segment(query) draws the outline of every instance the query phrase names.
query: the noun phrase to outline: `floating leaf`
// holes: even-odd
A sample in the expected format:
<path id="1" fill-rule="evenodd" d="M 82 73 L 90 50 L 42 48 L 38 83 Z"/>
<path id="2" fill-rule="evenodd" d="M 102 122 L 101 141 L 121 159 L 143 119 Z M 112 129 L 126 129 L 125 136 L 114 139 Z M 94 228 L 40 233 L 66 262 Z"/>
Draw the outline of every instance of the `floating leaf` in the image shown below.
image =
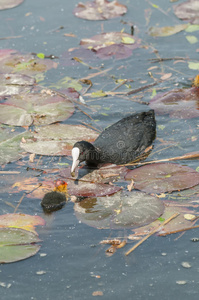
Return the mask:
<path id="1" fill-rule="evenodd" d="M 199 63 L 191 62 L 189 62 L 188 65 L 189 69 L 195 70 L 199 70 Z"/>
<path id="2" fill-rule="evenodd" d="M 181 31 L 185 30 L 188 26 L 188 24 L 181 24 L 179 25 L 172 26 L 160 27 L 150 27 L 148 31 L 148 34 L 155 37 L 164 37 L 173 35 Z"/>
<path id="3" fill-rule="evenodd" d="M 1 247 L 0 256 L 0 263 L 9 263 L 14 262 L 28 258 L 34 255 L 39 251 L 40 247 L 40 245 L 34 244 L 40 242 L 40 240 L 37 235 L 32 232 L 21 229 L 13 228 L 0 228 L 0 249 Z"/>
<path id="4" fill-rule="evenodd" d="M 11 129 L 9 128 L 1 128 L 0 126 L 0 165 L 14 161 L 19 159 L 23 157 L 23 154 L 21 149 L 20 144 L 22 137 L 27 138 L 31 136 L 30 133 L 31 132 L 22 132 L 24 133 L 11 132 Z"/>
<path id="5" fill-rule="evenodd" d="M 159 163 L 153 164 L 143 166 L 135 169 L 128 172 L 125 178 L 127 180 L 134 180 L 134 188 L 149 193 L 160 193 L 169 192 L 186 189 L 194 186 L 199 184 L 199 174 L 194 170 L 188 167 L 176 164 L 170 163 Z"/>
<path id="6" fill-rule="evenodd" d="M 199 25 L 195 25 L 189 24 L 187 28 L 184 30 L 187 32 L 191 32 L 198 31 L 199 29 Z"/>
<path id="7" fill-rule="evenodd" d="M 0 122 L 10 125 L 21 126 L 39 125 L 43 125 L 65 120 L 65 119 L 69 118 L 74 111 L 74 106 L 72 102 L 64 97 L 57 95 L 49 95 L 46 93 L 35 93 L 33 94 L 26 94 L 14 95 L 9 97 L 2 103 L 0 103 Z"/>
<path id="8" fill-rule="evenodd" d="M 198 41 L 197 37 L 193 36 L 187 35 L 186 38 L 190 44 L 194 44 L 198 42 Z"/>
<path id="9" fill-rule="evenodd" d="M 118 229 L 123 228 L 129 228 L 142 226 L 151 222 L 155 220 L 162 214 L 164 210 L 164 206 L 163 202 L 156 197 L 140 192 L 135 191 L 126 194 L 118 193 L 110 197 L 94 198 L 89 198 L 85 199 L 80 202 L 76 203 L 74 207 L 77 218 L 90 226 L 93 226 L 99 228 L 114 228 Z"/>
<path id="10" fill-rule="evenodd" d="M 25 1 L 23 0 L 1 0 L 0 3 L 0 10 L 8 9 L 13 8 L 19 5 Z"/>
<path id="11" fill-rule="evenodd" d="M 0 227 L 18 228 L 30 231 L 36 234 L 35 230 L 35 226 L 40 225 L 45 225 L 45 220 L 38 216 L 34 216 L 25 214 L 21 214 L 13 213 L 14 214 L 10 214 L 0 215 Z"/>
<path id="12" fill-rule="evenodd" d="M 43 53 L 38 53 L 37 56 L 38 58 L 43 59 L 45 58 L 45 54 Z"/>
<path id="13" fill-rule="evenodd" d="M 105 184 L 101 183 L 97 183 L 83 182 L 79 180 L 78 183 L 74 182 L 74 180 L 69 180 L 67 181 L 68 185 L 68 190 L 70 195 L 73 195 L 79 197 L 100 197 L 104 196 L 111 195 L 121 190 L 121 187 L 113 185 Z"/>
<path id="14" fill-rule="evenodd" d="M 174 12 L 179 19 L 182 19 L 187 21 L 193 24 L 199 24 L 199 5 L 198 0 L 188 0 L 190 1 L 186 1 L 179 4 L 174 7 Z"/>
<path id="15" fill-rule="evenodd" d="M 171 232 L 177 231 L 179 230 L 191 228 L 193 225 L 193 223 L 189 221 L 184 218 L 184 214 L 190 214 L 193 212 L 192 211 L 185 207 L 181 206 L 175 206 L 177 202 L 169 202 L 165 201 L 165 210 L 162 216 L 161 216 L 163 220 L 159 220 L 159 218 L 155 221 L 148 225 L 133 230 L 137 236 L 144 235 L 145 235 L 152 231 L 153 229 L 158 227 L 163 221 L 168 219 L 173 215 L 176 213 L 179 213 L 179 216 L 178 216 L 172 220 L 157 232 L 157 235 L 164 234 L 168 234 Z"/>
<path id="16" fill-rule="evenodd" d="M 57 63 L 49 59 L 43 59 L 35 58 L 33 55 L 27 54 L 16 53 L 8 56 L 5 58 L 1 60 L 0 71 L 0 72 L 5 73 L 20 73 L 28 75 L 32 75 L 47 71 L 48 70 L 52 68 L 56 68 L 57 67 Z"/>
<path id="17" fill-rule="evenodd" d="M 122 37 L 122 43 L 127 44 L 134 44 L 135 43 L 135 39 L 131 37 L 127 36 L 123 36 L 125 37 Z"/>
<path id="18" fill-rule="evenodd" d="M 63 89 L 72 88 L 78 92 L 79 90 L 79 93 L 82 89 L 82 86 L 79 81 L 80 80 L 76 80 L 70 77 L 67 76 L 63 78 L 56 83 L 51 84 L 50 87 L 51 88 Z"/>
<path id="19" fill-rule="evenodd" d="M 112 164 L 105 164 L 98 169 L 92 169 L 88 167 L 90 166 L 84 166 L 83 168 L 79 168 L 78 171 L 78 178 L 81 180 L 93 183 L 93 182 L 98 183 L 108 183 L 112 181 L 114 181 L 114 182 L 118 179 L 122 178 L 122 180 L 128 171 L 129 170 L 125 167 Z M 60 174 L 63 179 L 65 178 L 69 179 L 75 179 L 71 177 L 71 168 L 66 168 L 68 169 L 61 170 Z"/>
<path id="20" fill-rule="evenodd" d="M 92 2 L 80 3 L 79 3 L 73 12 L 75 16 L 81 18 L 89 20 L 104 20 L 113 18 L 118 17 L 126 13 L 127 12 L 127 8 L 123 5 L 116 1 L 108 2 L 110 1 L 104 0 L 96 0 Z"/>
<path id="21" fill-rule="evenodd" d="M 75 142 L 82 140 L 86 140 L 90 142 L 94 141 L 99 135 L 93 130 L 81 125 L 56 124 L 53 124 L 48 126 L 36 127 L 35 132 L 32 138 L 25 141 L 25 143 L 21 143 L 21 148 L 28 152 L 43 155 L 70 155 L 73 146 Z"/>
<path id="22" fill-rule="evenodd" d="M 8 74 L 0 74 L 0 96 L 6 96 L 15 94 L 19 94 L 23 92 L 27 92 L 30 91 L 32 86 L 36 83 L 34 78 L 30 77 L 26 75 L 16 74 L 10 74 L 6 73 Z"/>
<path id="23" fill-rule="evenodd" d="M 169 117 L 184 119 L 199 117 L 198 102 L 199 104 L 199 88 L 195 87 L 191 87 L 193 88 L 183 89 L 177 89 L 164 93 L 157 94 L 150 102 L 150 107 L 154 109 L 157 114 L 168 114 L 171 116 Z"/>
<path id="24" fill-rule="evenodd" d="M 104 97 L 108 95 L 101 90 L 98 91 L 94 92 L 92 92 L 91 97 L 93 98 L 100 97 Z"/>

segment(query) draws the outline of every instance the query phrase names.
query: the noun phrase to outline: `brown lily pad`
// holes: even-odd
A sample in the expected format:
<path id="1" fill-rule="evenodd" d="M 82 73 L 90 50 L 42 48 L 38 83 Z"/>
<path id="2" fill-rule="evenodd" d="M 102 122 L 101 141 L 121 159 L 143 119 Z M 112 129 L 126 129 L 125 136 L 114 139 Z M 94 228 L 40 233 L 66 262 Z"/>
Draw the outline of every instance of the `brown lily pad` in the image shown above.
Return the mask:
<path id="1" fill-rule="evenodd" d="M 101 58 L 106 59 L 110 57 L 110 56 L 114 56 L 119 59 L 125 58 L 131 55 L 133 50 L 139 47 L 140 47 L 141 40 L 138 38 L 129 34 L 122 32 L 107 32 L 109 33 L 104 33 L 91 37 L 93 38 L 83 39 L 81 40 L 80 45 L 81 45 L 85 48 L 95 51 L 96 55 L 100 57 Z"/>
<path id="2" fill-rule="evenodd" d="M 104 20 L 113 18 L 118 17 L 126 13 L 127 11 L 127 7 L 123 5 L 116 1 L 98 0 L 92 1 L 94 2 L 79 3 L 73 12 L 76 17 L 81 18 L 88 20 Z"/>
<path id="3" fill-rule="evenodd" d="M 199 88 L 197 87 L 191 87 L 193 88 L 183 89 L 176 89 L 165 93 L 161 93 L 155 96 L 150 102 L 150 108 L 154 109 L 157 114 L 168 114 L 171 116 L 170 117 L 183 119 L 187 119 L 199 117 Z"/>
<path id="4" fill-rule="evenodd" d="M 122 189 L 121 188 L 121 187 L 114 185 L 99 183 L 84 182 L 79 180 L 78 182 L 73 180 L 69 180 L 67 181 L 68 185 L 68 190 L 70 195 L 73 195 L 79 197 L 100 197 L 114 194 Z"/>
<path id="5" fill-rule="evenodd" d="M 179 4 L 174 7 L 174 12 L 176 16 L 180 19 L 184 20 L 193 24 L 199 24 L 199 4 L 198 0 L 188 0 L 190 1 L 186 1 Z"/>
<path id="6" fill-rule="evenodd" d="M 171 192 L 173 191 L 187 189 L 194 186 L 199 184 L 199 173 L 191 168 L 184 166 L 176 164 L 170 163 L 158 163 L 156 164 L 152 164 L 143 166 L 135 169 L 128 172 L 125 178 L 127 180 L 134 180 L 134 188 L 148 193 L 156 193 Z"/>

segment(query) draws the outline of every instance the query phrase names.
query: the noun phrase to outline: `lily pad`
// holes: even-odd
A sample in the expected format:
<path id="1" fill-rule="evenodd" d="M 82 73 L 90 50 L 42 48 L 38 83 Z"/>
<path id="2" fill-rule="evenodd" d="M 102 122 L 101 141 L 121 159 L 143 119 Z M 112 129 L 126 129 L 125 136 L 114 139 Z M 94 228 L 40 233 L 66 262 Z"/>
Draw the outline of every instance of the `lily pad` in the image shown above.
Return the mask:
<path id="1" fill-rule="evenodd" d="M 178 25 L 173 26 L 159 27 L 150 27 L 148 31 L 148 34 L 155 37 L 164 37 L 173 35 L 181 31 L 185 30 L 188 26 L 188 24 L 180 24 Z"/>
<path id="2" fill-rule="evenodd" d="M 110 1 L 104 0 L 96 0 L 92 2 L 80 3 L 79 3 L 73 12 L 75 16 L 81 18 L 89 20 L 104 20 L 113 18 L 118 17 L 126 13 L 127 11 L 127 7 L 123 5 L 116 1 L 108 2 Z"/>
<path id="3" fill-rule="evenodd" d="M 1 247 L 0 256 L 0 263 L 9 263 L 14 262 L 28 258 L 34 255 L 39 251 L 40 247 L 40 245 L 34 244 L 41 241 L 36 234 L 22 229 L 16 228 L 0 228 L 0 249 Z"/>
<path id="4" fill-rule="evenodd" d="M 36 93 L 32 94 L 26 94 L 14 95 L 10 96 L 2 103 L 0 103 L 0 122 L 10 125 L 21 126 L 39 125 L 43 125 L 65 120 L 71 116 L 74 111 L 74 107 L 73 103 L 65 98 L 58 95 L 49 95 L 46 93 Z"/>
<path id="5" fill-rule="evenodd" d="M 20 145 L 21 140 L 23 137 L 26 138 L 30 137 L 30 132 L 25 132 L 21 133 L 11 132 L 12 129 L 10 128 L 6 128 L 0 127 L 0 165 L 15 161 L 23 157 L 24 155 Z"/>
<path id="6" fill-rule="evenodd" d="M 128 172 L 125 178 L 127 180 L 134 180 L 134 188 L 148 193 L 156 193 L 171 192 L 173 191 L 187 189 L 194 186 L 199 184 L 199 173 L 191 168 L 184 166 L 176 164 L 170 163 L 158 163 L 156 164 L 152 164 L 143 166 L 135 169 Z"/>
<path id="7" fill-rule="evenodd" d="M 198 0 L 188 0 L 190 1 L 186 1 L 179 4 L 174 7 L 174 12 L 176 16 L 180 19 L 185 20 L 193 24 L 199 24 L 199 4 Z"/>
<path id="8" fill-rule="evenodd" d="M 111 195 L 121 190 L 121 187 L 114 185 L 99 183 L 93 183 L 80 181 L 80 180 L 77 182 L 73 180 L 69 180 L 67 181 L 68 185 L 68 190 L 70 195 L 73 195 L 79 197 L 100 197 L 104 196 Z"/>
<path id="9" fill-rule="evenodd" d="M 6 96 L 10 95 L 19 94 L 23 92 L 28 92 L 30 91 L 32 86 L 36 83 L 35 79 L 31 77 L 26 75 L 16 74 L 11 74 L 8 73 L 4 74 L 0 74 L 0 96 Z"/>
<path id="10" fill-rule="evenodd" d="M 20 73 L 28 75 L 32 75 L 45 72 L 46 71 L 52 68 L 56 68 L 57 67 L 57 63 L 56 62 L 49 59 L 43 59 L 35 58 L 33 55 L 29 54 L 22 54 L 18 52 L 19 53 L 13 54 L 11 53 L 10 55 L 5 58 L 1 60 L 0 71 L 2 73 Z"/>
<path id="11" fill-rule="evenodd" d="M 198 108 L 199 100 L 199 88 L 197 87 L 191 87 L 193 88 L 183 89 L 177 89 L 164 93 L 157 94 L 150 102 L 150 108 L 154 109 L 157 114 L 168 114 L 171 116 L 170 117 L 183 119 L 187 119 L 199 117 L 199 112 Z"/>
<path id="12" fill-rule="evenodd" d="M 56 124 L 53 124 L 48 126 L 36 127 L 34 135 L 31 139 L 27 139 L 25 143 L 21 143 L 21 148 L 28 152 L 43 155 L 71 155 L 71 151 L 74 143 L 83 139 L 92 142 L 97 138 L 98 134 L 93 130 L 81 125 Z"/>
<path id="13" fill-rule="evenodd" d="M 140 192 L 135 191 L 126 194 L 122 193 L 118 193 L 110 197 L 94 198 L 87 198 L 77 203 L 76 202 L 74 207 L 76 216 L 79 220 L 85 223 L 90 226 L 96 227 L 101 229 L 110 228 L 120 229 L 121 228 L 133 228 L 141 226 L 150 223 L 158 218 L 164 211 L 164 206 L 163 202 L 156 197 Z"/>
<path id="14" fill-rule="evenodd" d="M 3 10 L 13 8 L 19 5 L 25 1 L 23 0 L 1 0 L 0 3 L 0 10 Z"/>
<path id="15" fill-rule="evenodd" d="M 139 47 L 140 47 L 141 40 L 138 38 L 129 34 L 122 32 L 107 32 L 109 33 L 104 33 L 91 37 L 93 38 L 83 39 L 81 40 L 80 45 L 81 45 L 85 48 L 95 51 L 97 56 L 98 56 L 105 59 L 110 57 L 108 56 L 113 56 L 113 55 L 117 58 L 125 58 L 131 55 L 132 51 L 133 50 Z M 122 57 L 122 53 L 123 51 L 123 55 Z"/>
<path id="16" fill-rule="evenodd" d="M 45 225 L 45 221 L 39 216 L 34 216 L 25 214 L 21 214 L 13 213 L 14 214 L 10 214 L 0 215 L 0 228 L 5 227 L 14 228 L 18 228 L 33 232 L 33 233 L 37 234 L 35 230 L 35 226 L 40 225 Z"/>
<path id="17" fill-rule="evenodd" d="M 180 206 L 174 206 L 178 203 L 172 202 L 164 201 L 165 205 L 165 210 L 161 217 L 161 221 L 160 218 L 153 222 L 148 225 L 133 230 L 135 233 L 135 235 L 145 235 L 152 231 L 153 229 L 158 227 L 163 221 L 168 219 L 177 212 L 179 215 L 161 228 L 157 233 L 157 235 L 164 234 L 166 235 L 172 232 L 180 230 L 185 229 L 185 230 L 192 227 L 193 223 L 187 220 L 184 216 L 186 214 L 190 214 L 194 212 L 192 211 L 186 207 Z"/>

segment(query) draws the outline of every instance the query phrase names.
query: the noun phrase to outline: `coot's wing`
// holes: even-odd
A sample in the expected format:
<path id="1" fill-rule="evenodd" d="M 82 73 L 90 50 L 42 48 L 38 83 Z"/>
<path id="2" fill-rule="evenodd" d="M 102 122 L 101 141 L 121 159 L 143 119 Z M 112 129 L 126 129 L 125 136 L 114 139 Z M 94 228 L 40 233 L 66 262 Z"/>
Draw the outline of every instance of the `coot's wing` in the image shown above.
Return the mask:
<path id="1" fill-rule="evenodd" d="M 133 160 L 137 157 L 141 155 L 146 148 L 151 145 L 152 142 L 155 137 L 155 128 L 156 126 L 154 118 L 154 111 L 150 111 L 146 113 L 145 112 L 138 114 L 132 115 L 121 120 L 104 130 L 94 143 L 94 146 L 98 148 L 101 153 L 101 162 L 108 162 L 112 163 L 121 164 L 129 162 Z"/>

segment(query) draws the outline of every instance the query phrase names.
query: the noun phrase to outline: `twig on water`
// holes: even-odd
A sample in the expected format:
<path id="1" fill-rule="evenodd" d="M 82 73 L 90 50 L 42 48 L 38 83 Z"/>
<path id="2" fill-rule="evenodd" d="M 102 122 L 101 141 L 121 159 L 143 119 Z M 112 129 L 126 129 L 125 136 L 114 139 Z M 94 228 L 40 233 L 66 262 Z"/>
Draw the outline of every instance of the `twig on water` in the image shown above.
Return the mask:
<path id="1" fill-rule="evenodd" d="M 161 224 L 154 229 L 146 236 L 136 244 L 129 250 L 124 254 L 127 256 L 139 246 L 146 240 L 155 233 L 161 228 L 175 218 L 179 215 L 179 213 L 175 213 L 175 214 L 171 216 L 171 217 L 166 220 Z"/>

